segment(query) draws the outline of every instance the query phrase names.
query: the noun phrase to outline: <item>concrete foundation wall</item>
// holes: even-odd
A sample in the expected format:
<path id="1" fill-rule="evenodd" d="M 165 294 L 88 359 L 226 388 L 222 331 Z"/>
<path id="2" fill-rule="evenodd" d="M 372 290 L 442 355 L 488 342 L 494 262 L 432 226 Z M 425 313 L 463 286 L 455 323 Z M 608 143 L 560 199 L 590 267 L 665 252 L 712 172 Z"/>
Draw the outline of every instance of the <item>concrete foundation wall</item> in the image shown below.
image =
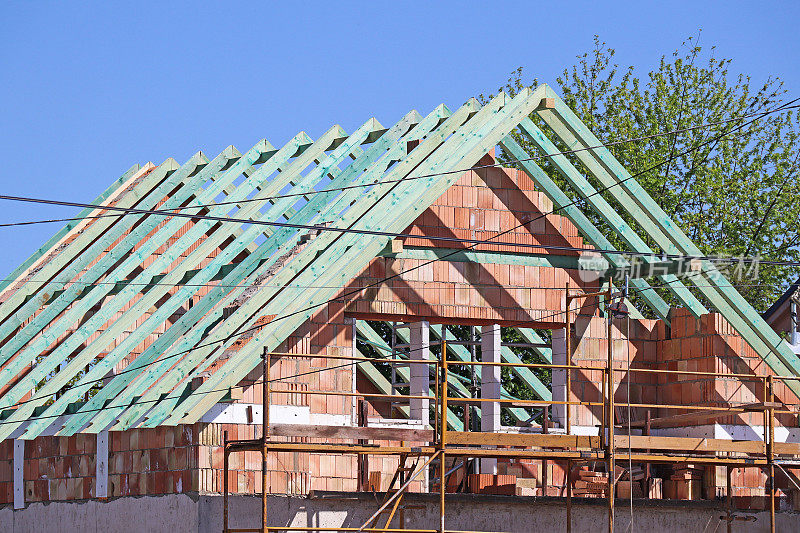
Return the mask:
<path id="1" fill-rule="evenodd" d="M 103 502 L 94 500 L 31 504 L 24 510 L 13 511 L 8 505 L 0 509 L 0 531 L 7 533 L 28 533 L 47 531 L 94 533 L 129 533 L 145 531 L 176 533 L 219 533 L 222 529 L 222 499 L 219 495 L 207 496 L 176 494 L 159 496 L 120 498 Z M 565 508 L 563 500 L 469 495 L 447 495 L 446 528 L 459 530 L 523 532 L 564 530 Z M 333 527 L 358 527 L 379 507 L 373 494 L 344 494 L 328 493 L 314 497 L 270 496 L 269 525 Z M 718 519 L 723 513 L 720 502 L 670 502 L 634 501 L 634 531 L 662 531 L 671 533 L 725 531 L 725 524 Z M 573 509 L 573 532 L 605 531 L 606 513 L 603 502 L 575 499 Z M 407 496 L 405 503 L 424 507 L 406 511 L 406 527 L 432 529 L 438 528 L 438 495 L 413 495 Z M 260 513 L 260 498 L 256 496 L 232 496 L 230 502 L 231 527 L 258 527 Z M 756 521 L 735 522 L 733 530 L 740 533 L 769 531 L 768 513 L 749 513 Z M 780 512 L 777 516 L 777 532 L 800 531 L 800 513 Z M 616 531 L 627 532 L 630 519 L 629 502 L 619 500 L 616 515 Z"/>

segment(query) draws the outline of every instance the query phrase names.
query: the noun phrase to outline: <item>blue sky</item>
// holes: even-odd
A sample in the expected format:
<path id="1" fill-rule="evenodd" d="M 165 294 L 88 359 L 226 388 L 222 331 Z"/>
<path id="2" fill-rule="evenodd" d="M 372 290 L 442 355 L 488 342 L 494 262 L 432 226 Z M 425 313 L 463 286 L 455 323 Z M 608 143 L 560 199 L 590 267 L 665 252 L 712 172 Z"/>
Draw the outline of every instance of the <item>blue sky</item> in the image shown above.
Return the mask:
<path id="1" fill-rule="evenodd" d="M 516 67 L 523 66 L 529 76 L 549 83 L 581 53 L 590 49 L 594 33 L 617 50 L 618 63 L 635 65 L 643 74 L 702 27 L 701 45 L 716 45 L 720 56 L 734 58 L 732 71 L 746 73 L 757 83 L 772 75 L 784 78 L 790 98 L 800 96 L 800 64 L 795 57 L 800 41 L 796 27 L 800 4 L 793 2 L 572 2 L 545 4 L 534 2 L 287 2 L 276 5 L 266 2 L 224 2 L 217 5 L 174 2 L 3 2 L 0 14 L 0 194 L 91 201 L 133 163 L 160 162 L 171 156 L 182 162 L 201 149 L 211 158 L 231 143 L 244 152 L 263 137 L 278 146 L 302 129 L 315 138 L 336 122 L 350 132 L 372 115 L 388 126 L 413 107 L 424 114 L 443 101 L 453 107 L 480 93 L 496 90 Z M 0 229 L 0 276 L 8 273 L 61 226 L 51 224 Z M 73 209 L 4 202 L 0 202 L 0 223 L 71 216 Z"/>

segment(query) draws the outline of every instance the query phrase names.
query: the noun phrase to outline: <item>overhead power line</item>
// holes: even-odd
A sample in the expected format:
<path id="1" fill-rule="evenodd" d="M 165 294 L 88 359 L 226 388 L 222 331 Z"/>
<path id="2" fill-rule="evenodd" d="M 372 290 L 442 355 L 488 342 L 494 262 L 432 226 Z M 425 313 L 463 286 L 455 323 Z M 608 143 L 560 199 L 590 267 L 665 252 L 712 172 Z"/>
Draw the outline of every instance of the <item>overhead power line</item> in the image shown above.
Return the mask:
<path id="1" fill-rule="evenodd" d="M 177 216 L 178 212 L 191 209 L 200 209 L 228 205 L 239 205 L 254 202 L 266 202 L 282 198 L 305 197 L 320 193 L 341 192 L 346 190 L 372 187 L 379 184 L 397 183 L 413 180 L 491 168 L 504 167 L 512 164 L 530 161 L 547 159 L 557 155 L 566 155 L 655 138 L 721 125 L 755 116 L 760 118 L 768 114 L 800 108 L 800 104 L 794 105 L 787 104 L 781 108 L 769 111 L 746 114 L 736 117 L 685 128 L 681 128 L 659 133 L 624 139 L 581 148 L 555 152 L 519 159 L 510 159 L 501 163 L 478 165 L 471 167 L 396 179 L 349 185 L 327 189 L 316 190 L 312 189 L 302 192 L 281 194 L 260 198 L 246 198 L 240 200 L 182 206 L 161 210 L 112 209 L 108 206 L 94 204 L 62 203 L 57 205 L 98 209 L 102 211 L 107 206 L 106 210 L 125 211 L 119 214 L 110 214 L 79 217 L 0 223 L 0 227 L 12 227 L 48 223 L 78 221 L 111 217 L 148 214 L 164 216 Z M 34 200 L 21 197 L 0 197 L 0 199 L 23 201 Z M 192 218 L 201 218 L 203 215 L 192 215 Z M 232 219 L 225 222 L 237 222 L 239 219 Z M 249 223 L 257 223 L 251 219 Z M 54 203 L 52 202 L 36 202 L 40 203 Z"/>
<path id="2" fill-rule="evenodd" d="M 543 213 L 531 220 L 497 233 L 494 238 L 511 232 L 521 227 L 536 221 L 550 214 L 555 214 L 564 208 L 582 201 L 586 201 L 589 197 L 600 194 L 627 181 L 658 168 L 676 158 L 697 150 L 728 135 L 734 131 L 742 128 L 768 114 L 780 111 L 800 100 L 800 97 L 775 109 L 762 112 L 755 118 L 743 124 L 738 125 L 731 129 L 679 153 L 671 155 L 668 159 L 664 160 L 601 189 L 583 198 L 579 198 L 556 208 L 547 213 Z M 435 259 L 429 260 L 401 272 L 394 274 L 367 286 L 356 289 L 336 297 L 338 299 L 359 293 L 365 289 L 398 277 L 405 273 L 421 268 L 436 261 L 443 260 L 465 250 L 457 249 L 451 253 Z M 261 328 L 263 326 L 255 326 L 230 335 L 221 340 L 195 346 L 183 351 L 163 357 L 159 361 L 185 354 L 205 346 L 209 346 L 226 342 L 231 339 Z M 270 323 L 318 308 L 331 302 L 333 300 L 327 300 L 282 316 L 275 317 Z M 95 206 L 91 204 L 85 204 L 69 203 L 78 207 L 107 208 L 106 206 Z M 86 387 L 87 383 L 73 385 L 67 389 Z M 230 387 L 224 389 L 205 391 L 204 393 L 227 391 Z M 34 200 L 38 203 L 58 203 L 54 201 L 44 200 L 40 201 Z M 17 199 L 17 197 L 0 196 L 0 199 Z M 19 402 L 14 405 L 20 405 L 34 400 L 33 398 L 24 402 Z M 189 218 L 200 218 L 196 215 L 184 215 Z M 473 244 L 465 249 L 472 249 L 478 244 Z M 136 369 L 142 369 L 150 365 L 142 365 Z M 135 365 L 135 359 L 130 365 Z M 352 366 L 350 363 L 343 366 Z M 335 228 L 325 227 L 330 230 Z M 197 394 L 193 391 L 190 395 Z M 98 383 L 101 380 L 93 380 Z M 121 210 L 126 208 L 115 208 Z M 313 229 L 323 229 L 315 227 Z M 61 415 L 52 415 L 56 417 Z M 29 419 L 37 419 L 33 417 Z"/>

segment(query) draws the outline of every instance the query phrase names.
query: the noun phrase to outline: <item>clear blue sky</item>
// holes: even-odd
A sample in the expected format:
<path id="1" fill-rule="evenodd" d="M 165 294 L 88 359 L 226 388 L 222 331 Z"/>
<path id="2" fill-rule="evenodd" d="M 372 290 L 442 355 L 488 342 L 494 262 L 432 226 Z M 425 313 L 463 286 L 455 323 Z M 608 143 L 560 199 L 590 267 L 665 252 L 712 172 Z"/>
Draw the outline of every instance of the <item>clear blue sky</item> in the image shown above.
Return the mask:
<path id="1" fill-rule="evenodd" d="M 563 2 L 334 2 L 221 2 L 215 6 L 173 2 L 3 2 L 0 14 L 0 194 L 90 201 L 133 163 L 160 162 L 171 156 L 182 162 L 199 149 L 211 157 L 231 143 L 244 152 L 263 137 L 278 146 L 302 129 L 315 138 L 336 122 L 350 132 L 372 115 L 388 126 L 413 107 L 424 114 L 443 101 L 453 108 L 478 93 L 496 90 L 519 65 L 548 84 L 580 53 L 589 50 L 595 33 L 617 50 L 617 62 L 634 65 L 644 73 L 702 27 L 701 45 L 716 45 L 720 56 L 734 58 L 733 71 L 750 74 L 757 83 L 771 75 L 785 78 L 790 98 L 800 96 L 800 64 L 798 60 L 800 5 L 796 2 Z M 0 229 L 0 275 L 6 275 L 60 227 L 54 224 Z M 0 223 L 72 215 L 75 209 L 0 203 Z"/>

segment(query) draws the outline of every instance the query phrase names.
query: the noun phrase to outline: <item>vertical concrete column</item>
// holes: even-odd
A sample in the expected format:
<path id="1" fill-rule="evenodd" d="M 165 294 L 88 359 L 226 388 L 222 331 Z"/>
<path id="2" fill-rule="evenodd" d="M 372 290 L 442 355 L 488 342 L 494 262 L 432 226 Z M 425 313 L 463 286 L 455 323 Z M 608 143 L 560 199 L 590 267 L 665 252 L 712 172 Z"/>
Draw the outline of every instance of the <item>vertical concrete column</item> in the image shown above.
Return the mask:
<path id="1" fill-rule="evenodd" d="M 501 363 L 501 330 L 499 325 L 482 326 L 481 335 L 481 362 Z M 492 365 L 481 365 L 481 399 L 500 399 L 501 385 L 501 367 Z M 501 407 L 499 402 L 481 402 L 481 431 L 486 432 L 495 432 L 501 429 Z M 486 474 L 497 474 L 497 460 L 493 458 L 481 458 L 480 463 L 480 472 Z"/>
<path id="2" fill-rule="evenodd" d="M 426 320 L 410 324 L 410 360 L 430 360 L 429 324 Z M 429 395 L 430 389 L 429 365 L 421 364 L 410 364 L 410 396 Z M 412 419 L 420 420 L 424 424 L 430 424 L 429 399 L 410 399 L 410 415 Z"/>
<path id="3" fill-rule="evenodd" d="M 356 318 L 345 318 L 345 324 L 349 326 L 351 337 L 351 345 L 350 356 L 355 357 L 357 353 L 356 337 L 357 339 Z M 351 406 L 351 426 L 358 426 L 358 405 L 356 396 L 350 396 Z M 357 391 L 357 362 L 353 361 L 351 368 L 351 393 L 355 394 Z"/>
<path id="4" fill-rule="evenodd" d="M 108 431 L 105 430 L 98 433 L 96 439 L 96 472 L 95 497 L 100 498 L 108 498 L 108 462 L 109 456 Z"/>
<path id="5" fill-rule="evenodd" d="M 554 365 L 562 365 L 566 364 L 566 328 L 555 330 L 552 331 L 552 361 Z M 566 401 L 566 371 L 563 369 L 552 369 L 551 386 L 552 394 L 554 401 Z M 566 427 L 566 407 L 563 405 L 552 405 L 553 419 L 559 423 L 560 427 Z M 576 409 L 574 405 L 571 412 L 574 413 Z M 575 374 L 572 375 L 573 383 L 575 378 Z M 575 420 L 574 416 L 570 417 Z"/>
<path id="6" fill-rule="evenodd" d="M 25 506 L 24 481 L 24 455 L 25 441 L 20 439 L 14 439 L 13 444 L 13 501 L 14 509 L 23 509 Z"/>

